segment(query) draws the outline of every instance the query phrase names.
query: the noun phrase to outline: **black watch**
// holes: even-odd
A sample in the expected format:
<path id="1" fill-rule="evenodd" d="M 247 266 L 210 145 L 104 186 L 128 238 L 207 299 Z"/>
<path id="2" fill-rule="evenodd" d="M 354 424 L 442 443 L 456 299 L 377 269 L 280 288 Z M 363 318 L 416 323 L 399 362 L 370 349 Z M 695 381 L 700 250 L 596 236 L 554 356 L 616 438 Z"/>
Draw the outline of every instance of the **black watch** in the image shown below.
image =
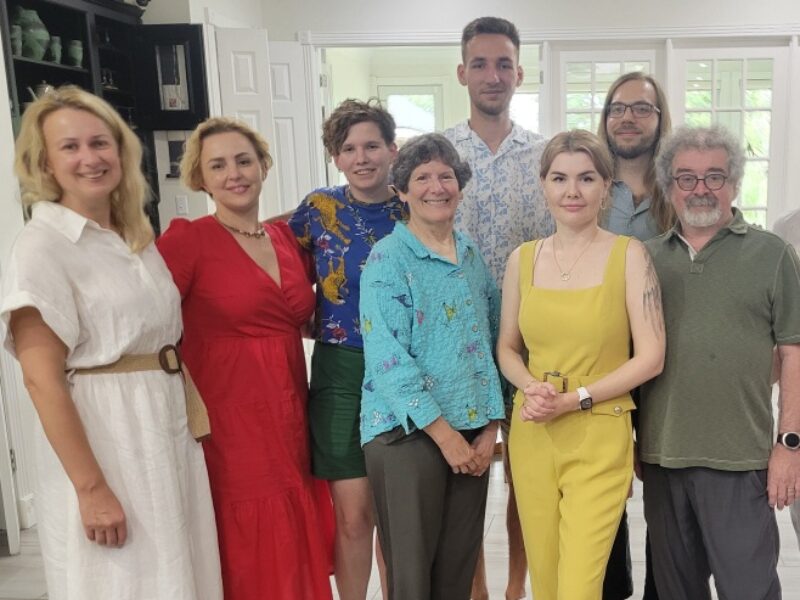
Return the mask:
<path id="1" fill-rule="evenodd" d="M 582 411 L 590 410 L 593 405 L 593 399 L 591 395 L 585 387 L 580 387 L 576 390 L 579 396 L 579 409 Z"/>
<path id="2" fill-rule="evenodd" d="M 800 449 L 800 434 L 796 432 L 785 432 L 787 433 L 778 434 L 777 438 L 777 442 L 782 445 L 786 448 L 793 451 Z"/>

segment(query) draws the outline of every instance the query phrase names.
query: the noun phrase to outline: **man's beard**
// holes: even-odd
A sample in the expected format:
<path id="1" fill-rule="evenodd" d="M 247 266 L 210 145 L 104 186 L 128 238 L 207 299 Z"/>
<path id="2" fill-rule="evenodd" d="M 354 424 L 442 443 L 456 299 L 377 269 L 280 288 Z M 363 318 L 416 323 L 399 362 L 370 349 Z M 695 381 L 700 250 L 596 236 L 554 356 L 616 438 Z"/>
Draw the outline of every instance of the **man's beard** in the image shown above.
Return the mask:
<path id="1" fill-rule="evenodd" d="M 509 97 L 505 98 L 503 102 L 491 103 L 483 101 L 479 95 L 473 102 L 474 106 L 481 112 L 490 116 L 497 116 L 501 115 L 509 109 L 511 98 Z"/>
<path id="2" fill-rule="evenodd" d="M 717 199 L 712 196 L 705 195 L 703 196 L 691 196 L 686 200 L 684 209 L 681 215 L 681 221 L 686 225 L 697 228 L 702 228 L 709 227 L 719 222 L 721 217 L 721 211 Z M 697 207 L 706 207 L 711 210 L 695 211 L 691 210 Z"/>
<path id="3" fill-rule="evenodd" d="M 637 145 L 628 147 L 622 147 L 617 144 L 613 136 L 609 134 L 608 143 L 612 154 L 623 159 L 634 159 L 645 154 L 653 152 L 657 143 L 657 139 L 655 135 L 651 138 L 643 138 Z"/>

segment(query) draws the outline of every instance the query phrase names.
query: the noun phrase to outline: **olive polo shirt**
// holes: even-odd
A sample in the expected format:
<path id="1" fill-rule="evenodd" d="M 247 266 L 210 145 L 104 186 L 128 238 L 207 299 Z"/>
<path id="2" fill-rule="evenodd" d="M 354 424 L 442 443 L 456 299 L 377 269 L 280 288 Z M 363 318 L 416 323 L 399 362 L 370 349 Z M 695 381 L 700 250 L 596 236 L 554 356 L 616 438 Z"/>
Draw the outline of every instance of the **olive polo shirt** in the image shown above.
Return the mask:
<path id="1" fill-rule="evenodd" d="M 639 443 L 641 461 L 670 468 L 705 467 L 730 471 L 765 469 L 774 443 L 770 377 L 774 345 L 800 344 L 800 260 L 792 247 L 774 234 L 746 224 L 739 209 L 734 209 L 734 217 L 693 258 L 677 227 L 647 242 L 661 284 L 667 340 L 664 372 L 641 388 Z"/>

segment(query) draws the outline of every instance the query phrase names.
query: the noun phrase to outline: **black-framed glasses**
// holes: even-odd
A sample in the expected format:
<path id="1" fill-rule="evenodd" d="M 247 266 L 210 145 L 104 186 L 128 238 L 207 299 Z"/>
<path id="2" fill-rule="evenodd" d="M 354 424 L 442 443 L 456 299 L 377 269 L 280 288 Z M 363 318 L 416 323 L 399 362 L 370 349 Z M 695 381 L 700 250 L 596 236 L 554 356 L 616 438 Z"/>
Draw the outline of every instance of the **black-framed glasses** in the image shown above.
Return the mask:
<path id="1" fill-rule="evenodd" d="M 696 187 L 699 181 L 703 181 L 706 188 L 712 191 L 716 191 L 722 188 L 727 180 L 728 176 L 721 173 L 711 173 L 704 176 L 706 177 L 699 177 L 693 174 L 685 173 L 672 178 L 676 181 L 678 187 L 684 191 L 693 191 Z"/>
<path id="2" fill-rule="evenodd" d="M 654 113 L 660 113 L 660 110 L 655 106 L 647 102 L 637 102 L 630 104 L 619 102 L 612 102 L 607 109 L 607 115 L 612 118 L 619 118 L 623 117 L 627 109 L 630 109 L 632 114 L 636 118 L 646 118 L 652 115 Z"/>

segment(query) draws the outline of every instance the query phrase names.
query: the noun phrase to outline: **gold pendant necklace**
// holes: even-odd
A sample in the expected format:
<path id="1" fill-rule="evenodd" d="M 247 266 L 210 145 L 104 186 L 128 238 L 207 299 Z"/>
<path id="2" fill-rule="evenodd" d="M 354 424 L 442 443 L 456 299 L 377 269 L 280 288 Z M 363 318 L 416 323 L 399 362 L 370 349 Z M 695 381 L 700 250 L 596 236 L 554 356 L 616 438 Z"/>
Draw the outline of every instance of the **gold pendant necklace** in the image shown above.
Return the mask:
<path id="1" fill-rule="evenodd" d="M 570 280 L 572 271 L 575 267 L 580 259 L 592 244 L 599 233 L 599 227 L 590 242 L 583 248 L 569 269 L 565 271 L 561 266 L 557 257 L 557 252 L 555 243 L 556 241 L 556 234 L 553 234 L 553 253 L 554 261 L 560 274 L 561 280 L 565 282 Z"/>
<path id="2" fill-rule="evenodd" d="M 266 233 L 263 224 L 259 223 L 257 230 L 252 232 L 241 230 L 228 224 L 224 222 L 215 214 L 214 216 L 217 221 L 227 229 L 233 232 L 243 236 L 247 238 L 255 239 L 259 239 L 265 237 Z"/>

